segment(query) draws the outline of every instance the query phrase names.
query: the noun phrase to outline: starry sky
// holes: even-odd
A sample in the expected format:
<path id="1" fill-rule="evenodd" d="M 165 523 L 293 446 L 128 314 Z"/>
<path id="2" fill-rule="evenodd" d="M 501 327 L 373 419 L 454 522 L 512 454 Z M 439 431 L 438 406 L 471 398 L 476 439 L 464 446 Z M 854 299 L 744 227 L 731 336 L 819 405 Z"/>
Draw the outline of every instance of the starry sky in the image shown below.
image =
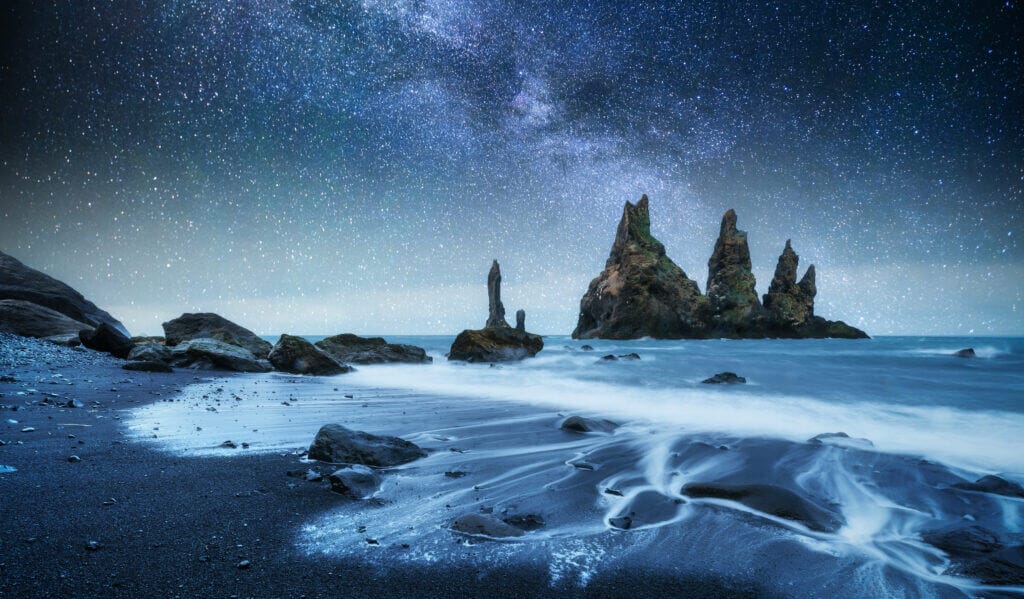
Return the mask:
<path id="1" fill-rule="evenodd" d="M 654 234 L 702 290 L 721 215 L 734 207 L 749 238 L 759 293 L 764 293 L 786 238 L 818 275 L 817 313 L 880 334 L 1024 334 L 1024 21 L 1018 1 L 780 2 L 622 2 L 603 0 L 309 0 L 13 1 L 3 3 L 0 49 L 0 249 L 69 283 L 138 333 L 160 333 L 160 323 L 185 311 L 215 311 L 261 333 L 452 334 L 487 320 L 485 278 L 493 257 L 502 263 L 506 309 L 526 308 L 529 330 L 566 335 L 574 328 L 580 297 L 606 261 L 623 202 L 650 195 Z"/>

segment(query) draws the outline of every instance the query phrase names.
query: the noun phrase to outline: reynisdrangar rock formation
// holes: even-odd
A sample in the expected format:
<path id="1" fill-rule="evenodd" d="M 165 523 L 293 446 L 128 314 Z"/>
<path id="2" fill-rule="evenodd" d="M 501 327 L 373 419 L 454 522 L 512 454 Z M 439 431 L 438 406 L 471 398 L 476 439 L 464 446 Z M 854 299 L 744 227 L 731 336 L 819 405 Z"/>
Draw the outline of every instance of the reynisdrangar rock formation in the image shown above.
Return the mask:
<path id="1" fill-rule="evenodd" d="M 487 281 L 489 305 L 489 314 L 485 327 L 478 330 L 464 330 L 455 338 L 448 355 L 448 359 L 472 362 L 491 362 L 519 360 L 536 355 L 543 347 L 542 337 L 525 331 L 525 311 L 520 309 L 516 314 L 516 327 L 512 328 L 504 318 L 504 307 L 500 298 L 500 290 L 501 276 L 499 264 L 495 259 L 490 270 Z"/>
<path id="2" fill-rule="evenodd" d="M 829 321 L 814 314 L 816 287 L 814 265 L 809 266 L 803 277 L 797 282 L 798 257 L 787 240 L 768 291 L 760 302 L 757 295 L 746 232 L 738 229 L 736 212 L 731 209 L 724 214 L 719 235 L 710 259 L 706 294 L 667 256 L 663 245 L 651 235 L 648 198 L 644 195 L 636 205 L 626 202 L 613 246 L 604 270 L 591 282 L 581 301 L 578 323 L 573 338 L 632 339 L 646 337 L 669 339 L 690 338 L 755 338 L 774 337 L 797 338 L 866 338 L 865 333 L 840 321 Z"/>

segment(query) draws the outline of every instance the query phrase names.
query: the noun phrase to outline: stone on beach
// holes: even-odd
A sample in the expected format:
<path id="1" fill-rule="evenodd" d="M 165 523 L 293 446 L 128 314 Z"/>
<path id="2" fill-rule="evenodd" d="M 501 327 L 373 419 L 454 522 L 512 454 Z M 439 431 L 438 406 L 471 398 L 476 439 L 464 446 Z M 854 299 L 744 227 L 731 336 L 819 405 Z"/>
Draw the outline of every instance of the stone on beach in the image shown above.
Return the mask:
<path id="1" fill-rule="evenodd" d="M 385 339 L 378 337 L 366 338 L 351 334 L 340 334 L 315 342 L 316 346 L 340 363 L 372 364 L 397 362 L 402 363 L 416 363 L 431 362 L 432 360 L 422 348 L 412 345 L 388 343 Z"/>
<path id="2" fill-rule="evenodd" d="M 269 372 L 271 368 L 268 362 L 259 360 L 249 351 L 241 347 L 213 339 L 205 338 L 199 338 L 185 341 L 173 347 L 170 361 L 171 365 L 181 367 L 190 367 L 200 369 L 218 369 L 245 372 Z"/>
<path id="3" fill-rule="evenodd" d="M 355 431 L 338 424 L 329 424 L 321 427 L 308 451 L 308 458 L 320 461 L 334 463 L 359 464 L 376 468 L 382 468 L 407 463 L 426 456 L 427 452 L 413 443 L 397 437 L 373 435 L 362 431 Z"/>
<path id="4" fill-rule="evenodd" d="M 494 516 L 489 514 L 472 513 L 461 516 L 452 522 L 451 529 L 458 532 L 473 535 L 480 535 L 497 538 L 521 537 L 526 533 L 523 529 L 513 526 Z"/>
<path id="5" fill-rule="evenodd" d="M 153 341 L 143 341 L 135 343 L 127 357 L 130 360 L 139 361 L 162 362 L 168 362 L 171 358 L 171 349 L 163 344 Z"/>
<path id="6" fill-rule="evenodd" d="M 844 524 L 841 516 L 823 508 L 788 489 L 774 485 L 760 484 L 694 483 L 688 483 L 680 490 L 683 494 L 695 498 L 714 498 L 735 501 L 751 508 L 777 517 L 802 523 L 810 529 L 821 532 L 835 532 Z"/>
<path id="7" fill-rule="evenodd" d="M 283 334 L 267 357 L 276 370 L 294 374 L 325 375 L 335 375 L 351 371 L 351 367 L 338 363 L 330 356 L 304 338 L 291 335 Z"/>
<path id="8" fill-rule="evenodd" d="M 374 471 L 366 466 L 356 464 L 348 467 L 336 470 L 327 477 L 331 485 L 331 491 L 356 499 L 362 499 L 371 495 L 376 491 L 380 484 L 380 476 Z"/>
<path id="9" fill-rule="evenodd" d="M 83 329 L 79 334 L 82 345 L 90 349 L 107 353 L 119 358 L 127 358 L 133 347 L 132 340 L 108 323 L 102 323 L 94 329 Z"/>
<path id="10" fill-rule="evenodd" d="M 601 433 L 612 433 L 619 425 L 611 420 L 590 418 L 575 415 L 567 418 L 560 424 L 560 428 L 567 431 L 581 433 L 590 433 L 594 432 Z"/>
<path id="11" fill-rule="evenodd" d="M 194 339 L 213 339 L 228 344 L 244 348 L 250 352 L 258 359 L 266 358 L 272 349 L 272 344 L 261 338 L 251 331 L 214 313 L 185 313 L 179 317 L 162 324 L 165 335 L 166 345 L 175 346 Z"/>
<path id="12" fill-rule="evenodd" d="M 173 368 L 166 362 L 154 360 L 141 360 L 139 361 L 133 361 L 126 363 L 121 367 L 125 370 L 146 372 L 165 373 L 173 372 Z"/>

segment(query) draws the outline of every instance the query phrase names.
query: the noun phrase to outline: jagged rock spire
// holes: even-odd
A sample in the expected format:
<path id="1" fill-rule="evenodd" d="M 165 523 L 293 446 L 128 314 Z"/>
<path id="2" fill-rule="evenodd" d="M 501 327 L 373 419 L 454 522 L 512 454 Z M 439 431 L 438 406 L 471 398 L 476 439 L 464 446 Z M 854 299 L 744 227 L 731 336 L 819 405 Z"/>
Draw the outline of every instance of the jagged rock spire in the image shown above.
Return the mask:
<path id="1" fill-rule="evenodd" d="M 617 231 L 615 240 L 608 259 L 607 264 L 618 263 L 625 253 L 638 251 L 647 252 L 660 256 L 665 254 L 664 246 L 651 235 L 650 228 L 649 201 L 647 196 L 643 195 L 635 205 L 627 201 L 624 206 L 622 215 Z"/>
<path id="2" fill-rule="evenodd" d="M 761 308 L 755 289 L 756 282 L 751 270 L 751 263 L 746 232 L 737 229 L 737 218 L 734 209 L 729 209 L 723 216 L 719 235 L 712 255 L 708 263 L 709 275 L 706 293 L 710 307 L 719 325 L 725 327 L 724 333 L 730 333 L 729 328 L 740 325 L 749 318 L 751 314 Z"/>
<path id="3" fill-rule="evenodd" d="M 485 327 L 498 327 L 509 328 L 509 325 L 505 319 L 505 310 L 500 297 L 501 275 L 499 263 L 495 259 L 489 272 L 487 285 L 489 302 L 489 315 Z"/>
<path id="4" fill-rule="evenodd" d="M 816 292 L 814 265 L 810 266 L 800 282 L 796 281 L 799 258 L 792 248 L 791 241 L 787 239 L 785 247 L 778 260 L 777 266 L 768 293 L 764 295 L 764 308 L 768 311 L 770 322 L 776 326 L 799 327 L 813 318 L 813 303 Z"/>

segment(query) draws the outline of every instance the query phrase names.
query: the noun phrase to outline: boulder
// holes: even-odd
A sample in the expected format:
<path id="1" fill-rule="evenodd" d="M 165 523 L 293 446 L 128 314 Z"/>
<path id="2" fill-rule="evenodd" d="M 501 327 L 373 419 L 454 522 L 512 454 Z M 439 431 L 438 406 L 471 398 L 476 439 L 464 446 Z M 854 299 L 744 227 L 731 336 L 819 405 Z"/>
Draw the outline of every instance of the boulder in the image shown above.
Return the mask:
<path id="1" fill-rule="evenodd" d="M 560 424 L 560 428 L 567 431 L 581 433 L 611 433 L 620 425 L 610 420 L 589 418 L 575 415 L 567 418 Z"/>
<path id="2" fill-rule="evenodd" d="M 244 348 L 250 352 L 257 358 L 262 359 L 267 357 L 272 348 L 271 344 L 254 333 L 214 313 L 186 313 L 172 320 L 162 324 L 165 334 L 166 344 L 173 346 L 192 339 L 212 339 Z"/>
<path id="3" fill-rule="evenodd" d="M 335 375 L 351 371 L 349 366 L 340 364 L 313 344 L 301 337 L 283 334 L 273 348 L 268 357 L 269 361 L 277 370 L 294 374 L 327 375 Z"/>
<path id="4" fill-rule="evenodd" d="M 122 368 L 126 370 L 133 371 L 153 372 L 162 373 L 168 373 L 173 372 L 173 368 L 164 361 L 152 360 L 143 360 L 141 361 L 134 361 L 123 364 Z"/>
<path id="5" fill-rule="evenodd" d="M 11 256 L 0 252 L 0 300 L 10 299 L 26 301 L 53 310 L 85 325 L 79 328 L 92 328 L 105 323 L 127 336 L 128 332 L 122 323 L 84 297 L 80 293 L 64 283 L 41 272 L 26 266 Z"/>
<path id="6" fill-rule="evenodd" d="M 1014 586 L 1024 586 L 1024 545 L 1017 545 L 953 567 L 948 572 L 954 574 L 974 578 L 987 585 Z"/>
<path id="7" fill-rule="evenodd" d="M 127 358 L 133 346 L 129 337 L 107 323 L 101 323 L 94 329 L 83 329 L 79 334 L 82 345 L 90 349 L 108 353 L 119 358 Z"/>
<path id="8" fill-rule="evenodd" d="M 78 333 L 70 334 L 66 333 L 64 334 L 56 335 L 44 337 L 43 340 L 60 346 L 69 347 L 78 347 L 82 344 Z"/>
<path id="9" fill-rule="evenodd" d="M 426 456 L 426 452 L 415 444 L 397 437 L 373 435 L 362 431 L 354 431 L 338 424 L 329 424 L 321 427 L 309 449 L 308 454 L 309 459 L 333 463 L 359 464 L 376 468 L 382 468 L 407 463 Z"/>
<path id="10" fill-rule="evenodd" d="M 479 330 L 464 330 L 456 338 L 452 345 L 448 356 L 448 360 L 460 360 L 470 362 L 488 362 L 515 361 L 534 356 L 543 349 L 543 340 L 541 336 L 506 327 L 492 327 Z"/>
<path id="11" fill-rule="evenodd" d="M 702 381 L 705 384 L 742 384 L 746 383 L 746 379 L 731 372 L 722 372 L 716 374 L 713 376 Z"/>
<path id="12" fill-rule="evenodd" d="M 496 538 L 520 537 L 525 534 L 524 530 L 507 523 L 490 514 L 471 513 L 461 516 L 452 522 L 451 529 L 455 531 L 471 535 L 479 535 Z"/>
<path id="13" fill-rule="evenodd" d="M 642 337 L 665 338 L 699 338 L 707 335 L 703 316 L 707 303 L 696 283 L 666 255 L 664 246 L 650 232 L 649 199 L 644 195 L 635 205 L 626 201 L 614 242 L 603 271 L 591 281 L 581 301 L 577 326 L 571 336 L 576 339 L 602 338 L 611 339 L 633 339 Z"/>
<path id="14" fill-rule="evenodd" d="M 24 300 L 5 299 L 0 301 L 0 331 L 26 337 L 48 338 L 57 337 L 64 338 L 72 336 L 77 339 L 79 331 L 90 328 L 88 324 L 75 320 L 55 310 Z"/>
<path id="15" fill-rule="evenodd" d="M 356 499 L 362 499 L 375 493 L 380 484 L 380 476 L 370 468 L 360 465 L 354 465 L 334 471 L 328 477 L 332 491 Z"/>
<path id="16" fill-rule="evenodd" d="M 433 361 L 423 349 L 412 345 L 398 344 L 392 344 L 379 337 L 366 338 L 351 334 L 340 334 L 320 340 L 314 344 L 339 363 L 371 364 L 396 362 L 407 363 L 423 363 Z"/>
<path id="17" fill-rule="evenodd" d="M 244 372 L 268 372 L 272 369 L 268 362 L 258 359 L 249 350 L 211 338 L 199 338 L 181 342 L 171 349 L 171 365 L 181 367 L 188 367 L 200 369 L 217 369 Z"/>
<path id="18" fill-rule="evenodd" d="M 144 341 L 135 343 L 127 356 L 129 360 L 156 362 L 166 362 L 171 359 L 171 349 L 160 343 L 153 341 Z"/>
<path id="19" fill-rule="evenodd" d="M 681 493 L 694 498 L 714 498 L 735 501 L 756 510 L 781 518 L 798 522 L 810 529 L 821 532 L 836 532 L 844 523 L 840 515 L 823 508 L 788 489 L 774 485 L 758 484 L 696 483 L 688 483 L 682 489 Z"/>
<path id="20" fill-rule="evenodd" d="M 1024 488 L 1019 484 L 1004 479 L 998 476 L 991 475 L 987 475 L 980 478 L 973 483 L 956 483 L 952 485 L 954 488 L 971 491 L 995 494 L 1009 497 L 1024 498 Z"/>
<path id="21" fill-rule="evenodd" d="M 965 358 L 972 358 L 976 357 L 975 349 L 971 348 L 967 348 L 956 351 L 953 355 L 956 357 Z"/>

